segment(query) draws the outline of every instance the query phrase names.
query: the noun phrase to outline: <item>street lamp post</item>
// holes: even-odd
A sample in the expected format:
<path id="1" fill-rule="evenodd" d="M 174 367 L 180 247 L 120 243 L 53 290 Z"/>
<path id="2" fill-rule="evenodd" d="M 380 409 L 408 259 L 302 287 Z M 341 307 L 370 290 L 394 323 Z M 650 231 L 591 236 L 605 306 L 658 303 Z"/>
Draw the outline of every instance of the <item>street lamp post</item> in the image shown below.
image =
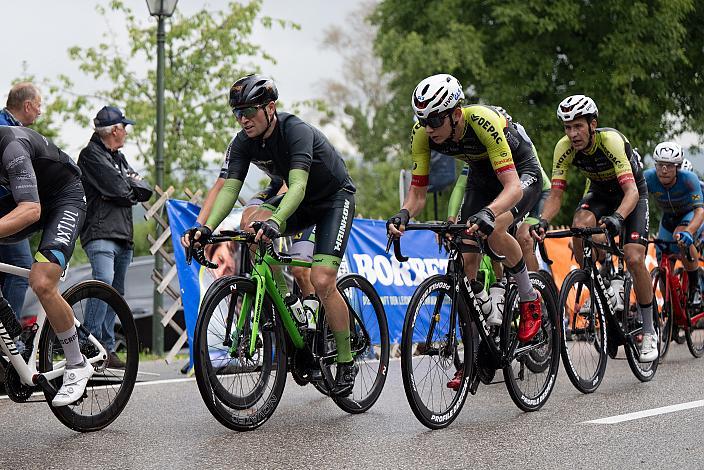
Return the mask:
<path id="1" fill-rule="evenodd" d="M 165 18 L 172 16 L 179 0 L 146 0 L 150 15 L 157 17 L 158 22 L 157 35 L 157 89 L 156 148 L 155 172 L 156 184 L 163 189 L 164 183 L 164 162 L 163 158 L 164 138 L 164 66 Z M 157 290 L 156 283 L 153 294 L 152 337 L 152 350 L 154 354 L 161 355 L 164 350 L 164 330 L 158 314 L 163 305 L 163 295 Z M 155 270 L 161 273 L 163 272 L 163 260 L 158 251 L 155 255 Z M 157 238 L 161 235 L 162 229 L 160 225 L 156 223 Z"/>

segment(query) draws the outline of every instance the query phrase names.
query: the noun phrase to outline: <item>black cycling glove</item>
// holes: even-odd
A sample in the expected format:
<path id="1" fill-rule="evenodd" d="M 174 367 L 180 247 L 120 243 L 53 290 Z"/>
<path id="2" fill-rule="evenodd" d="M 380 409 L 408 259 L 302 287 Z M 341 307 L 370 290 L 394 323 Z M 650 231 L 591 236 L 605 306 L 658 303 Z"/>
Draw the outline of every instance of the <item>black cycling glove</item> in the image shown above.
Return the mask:
<path id="1" fill-rule="evenodd" d="M 259 229 L 263 231 L 264 236 L 271 240 L 280 237 L 279 225 L 274 220 L 268 219 L 270 220 L 262 221 Z"/>
<path id="2" fill-rule="evenodd" d="M 619 234 L 621 230 L 624 220 L 623 216 L 617 212 L 614 212 L 612 215 L 604 217 L 599 221 L 607 226 L 606 227 L 610 235 L 614 236 Z"/>
<path id="3" fill-rule="evenodd" d="M 530 227 L 530 231 L 535 233 L 539 235 L 543 232 L 547 232 L 549 226 L 549 222 L 546 220 L 541 218 L 538 223 L 535 224 Z"/>
<path id="4" fill-rule="evenodd" d="M 486 236 L 490 236 L 493 231 L 495 226 L 495 216 L 493 212 L 487 206 L 469 218 L 470 225 L 477 224 L 480 232 Z"/>
<path id="5" fill-rule="evenodd" d="M 188 234 L 191 245 L 196 242 L 202 245 L 204 245 L 209 242 L 212 235 L 212 230 L 208 227 L 204 225 L 199 225 L 186 230 L 184 234 Z M 196 240 L 195 236 L 197 232 L 200 232 L 200 236 Z"/>
<path id="6" fill-rule="evenodd" d="M 386 222 L 387 232 L 390 225 L 394 225 L 396 228 L 400 228 L 400 226 L 407 226 L 410 219 L 410 214 L 408 210 L 404 208 L 399 211 L 399 213 L 388 219 L 387 224 Z"/>

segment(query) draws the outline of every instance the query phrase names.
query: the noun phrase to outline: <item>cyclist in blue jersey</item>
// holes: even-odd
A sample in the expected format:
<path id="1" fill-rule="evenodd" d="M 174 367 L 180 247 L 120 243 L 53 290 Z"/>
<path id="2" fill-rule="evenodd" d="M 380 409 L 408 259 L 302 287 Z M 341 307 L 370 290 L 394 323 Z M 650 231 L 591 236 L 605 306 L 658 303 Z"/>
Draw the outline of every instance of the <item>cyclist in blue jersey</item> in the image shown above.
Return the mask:
<path id="1" fill-rule="evenodd" d="M 673 142 L 662 142 L 656 146 L 653 155 L 655 162 L 655 169 L 649 169 L 644 174 L 649 191 L 662 211 L 662 219 L 659 226 L 658 239 L 677 241 L 683 254 L 687 249 L 694 260 L 690 262 L 682 255 L 682 262 L 688 273 L 688 281 L 689 299 L 692 304 L 701 304 L 701 294 L 699 288 L 698 263 L 698 253 L 694 243 L 702 234 L 702 223 L 704 219 L 704 205 L 702 191 L 699 179 L 693 172 L 682 170 L 683 154 L 681 147 Z"/>

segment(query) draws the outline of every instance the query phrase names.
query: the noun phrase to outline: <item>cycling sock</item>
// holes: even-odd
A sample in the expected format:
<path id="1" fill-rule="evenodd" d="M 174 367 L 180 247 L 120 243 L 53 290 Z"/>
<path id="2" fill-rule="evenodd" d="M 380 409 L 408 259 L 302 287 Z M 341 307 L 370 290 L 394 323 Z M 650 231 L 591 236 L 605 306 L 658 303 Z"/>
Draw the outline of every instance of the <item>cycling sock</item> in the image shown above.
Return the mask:
<path id="1" fill-rule="evenodd" d="M 688 277 L 688 287 L 689 293 L 694 293 L 697 288 L 699 283 L 698 270 L 696 269 L 692 271 L 687 271 Z"/>
<path id="2" fill-rule="evenodd" d="M 81 364 L 83 363 L 83 356 L 80 350 L 77 331 L 74 325 L 68 330 L 60 333 L 56 333 L 57 338 L 62 346 L 66 360 L 67 367 L 69 366 Z"/>
<path id="3" fill-rule="evenodd" d="M 350 330 L 345 330 L 341 331 L 333 331 L 337 349 L 336 363 L 348 363 L 353 361 L 353 357 L 351 352 L 350 337 Z"/>
<path id="4" fill-rule="evenodd" d="M 274 268 L 272 271 L 272 275 L 278 289 L 282 293 L 288 292 L 288 287 L 283 272 L 279 269 Z"/>
<path id="5" fill-rule="evenodd" d="M 531 283 L 525 262 L 522 258 L 517 265 L 513 267 L 507 267 L 506 270 L 515 280 L 518 288 L 520 301 L 523 302 L 531 301 L 536 299 L 537 295 Z"/>
<path id="6" fill-rule="evenodd" d="M 639 304 L 640 309 L 643 322 L 643 332 L 647 334 L 654 334 L 655 332 L 653 321 L 653 315 L 652 302 L 645 305 Z"/>

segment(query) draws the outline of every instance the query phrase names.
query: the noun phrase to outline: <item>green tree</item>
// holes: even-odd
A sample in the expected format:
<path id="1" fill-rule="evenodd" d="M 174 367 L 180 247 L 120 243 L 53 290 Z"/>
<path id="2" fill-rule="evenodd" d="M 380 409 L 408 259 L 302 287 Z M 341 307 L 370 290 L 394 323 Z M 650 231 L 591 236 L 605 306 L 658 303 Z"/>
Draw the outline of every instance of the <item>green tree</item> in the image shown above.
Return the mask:
<path id="1" fill-rule="evenodd" d="M 257 70 L 253 60 L 276 61 L 250 38 L 256 21 L 268 29 L 275 26 L 297 28 L 296 24 L 260 15 L 261 0 L 253 0 L 246 3 L 231 2 L 221 11 L 210 11 L 205 7 L 188 17 L 177 11 L 168 23 L 165 46 L 165 179 L 167 184 L 199 186 L 204 183 L 202 170 L 208 165 L 204 158 L 209 151 L 222 154 L 235 131 L 235 120 L 231 117 L 227 103 L 228 90 L 234 79 Z M 70 58 L 76 62 L 80 70 L 95 80 L 108 81 L 110 86 L 92 96 L 72 93 L 73 85 L 67 77 L 60 77 L 57 87 L 63 90 L 64 107 L 77 122 L 88 127 L 96 109 L 107 102 L 123 107 L 124 113 L 137 122 L 129 140 L 137 145 L 140 160 L 153 172 L 156 112 L 156 43 L 155 24 L 145 26 L 141 20 L 145 15 L 136 15 L 122 1 L 112 0 L 108 8 L 97 6 L 108 28 L 101 43 L 91 47 L 74 46 L 69 51 Z M 123 17 L 130 46 L 126 50 L 112 40 L 117 35 L 110 29 L 116 15 Z M 151 65 L 145 69 L 142 65 L 145 61 Z"/>
<path id="2" fill-rule="evenodd" d="M 360 157 L 347 160 L 351 175 L 358 189 L 356 201 L 358 215 L 370 218 L 386 218 L 397 212 L 399 207 L 399 170 L 411 168 L 409 153 L 408 138 L 413 121 L 412 113 L 406 108 L 401 115 L 391 101 L 393 97 L 389 92 L 392 74 L 382 70 L 382 61 L 374 52 L 373 45 L 378 29 L 372 24 L 369 16 L 378 3 L 374 0 L 367 0 L 350 13 L 343 27 L 334 27 L 326 30 L 322 45 L 340 54 L 343 62 L 341 78 L 326 80 L 324 84 L 325 96 L 329 120 L 342 128 L 347 138 L 358 150 Z M 440 197 L 438 212 L 444 217 L 449 190 Z M 433 218 L 433 207 L 427 207 L 423 214 L 418 215 L 422 219 Z M 429 202 L 433 199 L 429 194 Z"/>
<path id="3" fill-rule="evenodd" d="M 383 0 L 372 17 L 379 30 L 374 47 L 383 61 L 384 71 L 391 74 L 391 105 L 400 113 L 407 113 L 408 98 L 417 82 L 428 75 L 444 72 L 456 75 L 467 89 L 468 100 L 501 105 L 526 127 L 535 143 L 545 167 L 550 169 L 554 145 L 562 135 L 562 129 L 555 117 L 555 109 L 560 100 L 571 94 L 584 93 L 594 98 L 600 109 L 600 125 L 619 128 L 640 151 L 648 151 L 661 139 L 686 130 L 702 130 L 703 105 L 701 64 L 703 39 L 701 28 L 704 6 L 701 0 L 648 1 L 602 0 L 579 2 L 564 0 L 526 2 L 517 0 L 488 0 L 481 2 L 450 0 L 433 2 L 432 8 L 420 0 Z M 581 194 L 584 179 L 575 172 L 570 179 L 568 197 L 558 223 L 571 221 L 571 209 Z M 400 143 L 405 140 L 405 127 L 397 124 L 390 131 Z"/>

